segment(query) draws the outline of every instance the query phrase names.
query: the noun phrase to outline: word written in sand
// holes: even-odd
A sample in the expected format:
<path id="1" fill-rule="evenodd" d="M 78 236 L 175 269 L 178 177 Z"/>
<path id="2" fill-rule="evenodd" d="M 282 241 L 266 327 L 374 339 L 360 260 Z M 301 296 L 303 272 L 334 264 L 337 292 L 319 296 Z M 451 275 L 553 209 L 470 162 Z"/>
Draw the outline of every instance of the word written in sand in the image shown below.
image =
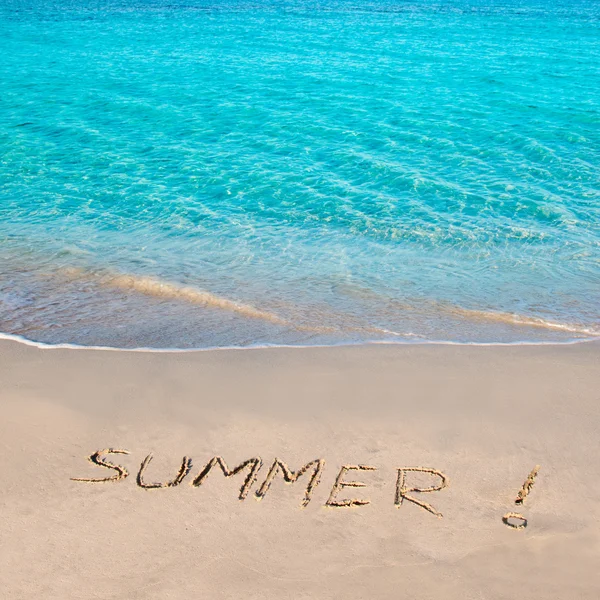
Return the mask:
<path id="1" fill-rule="evenodd" d="M 519 491 L 515 500 L 515 504 L 519 505 L 523 505 L 534 483 L 540 468 L 537 464 L 530 473 Z M 523 529 L 527 527 L 528 521 L 522 514 L 514 512 L 508 512 L 503 517 L 503 522 L 508 526 L 514 529 Z"/>
<path id="2" fill-rule="evenodd" d="M 399 509 L 405 501 L 414 504 L 441 519 L 442 514 L 430 504 L 414 494 L 427 494 L 440 491 L 448 486 L 448 478 L 441 471 L 428 467 L 399 467 L 397 471 L 394 503 Z M 300 506 L 305 507 L 311 502 L 314 491 L 320 482 L 325 463 L 324 459 L 316 459 L 305 464 L 295 471 L 280 459 L 275 458 L 266 471 L 266 474 L 254 493 L 257 500 L 264 498 L 276 477 L 280 475 L 286 484 L 292 484 L 306 474 L 304 492 Z M 264 463 L 260 457 L 249 458 L 231 469 L 222 457 L 214 455 L 190 480 L 190 486 L 200 487 L 213 469 L 218 468 L 227 479 L 244 471 L 246 475 L 242 482 L 238 496 L 239 500 L 245 500 L 257 480 Z M 346 490 L 366 487 L 367 483 L 351 480 L 351 471 L 357 478 L 362 472 L 376 471 L 377 467 L 365 465 L 344 465 L 340 469 L 324 506 L 335 508 L 364 506 L 370 504 L 370 500 L 364 497 L 359 498 L 349 497 Z M 125 467 L 109 461 L 107 456 L 111 454 L 130 454 L 127 450 L 107 448 L 95 452 L 87 458 L 93 464 L 115 473 L 101 478 L 72 477 L 73 481 L 92 483 L 118 482 L 127 478 L 130 474 Z M 172 479 L 164 482 L 152 482 L 147 479 L 147 471 L 154 455 L 148 454 L 143 460 L 137 473 L 136 480 L 138 486 L 146 490 L 151 490 L 176 487 L 181 484 L 190 473 L 193 467 L 191 458 L 184 456 L 178 471 Z M 424 474 L 433 479 L 433 485 L 422 487 L 408 484 L 409 477 L 417 473 Z"/>

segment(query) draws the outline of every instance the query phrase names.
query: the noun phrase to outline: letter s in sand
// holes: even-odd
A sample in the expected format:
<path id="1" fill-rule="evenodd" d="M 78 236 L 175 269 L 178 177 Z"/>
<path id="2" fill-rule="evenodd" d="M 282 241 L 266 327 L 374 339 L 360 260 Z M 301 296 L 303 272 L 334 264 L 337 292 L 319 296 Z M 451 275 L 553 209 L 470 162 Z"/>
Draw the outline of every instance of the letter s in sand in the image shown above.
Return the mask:
<path id="1" fill-rule="evenodd" d="M 113 481 L 118 481 L 126 478 L 129 474 L 126 468 L 122 466 L 114 464 L 104 459 L 103 456 L 109 454 L 123 454 L 128 455 L 130 451 L 118 449 L 109 448 L 107 449 L 99 450 L 88 457 L 88 460 L 95 465 L 113 470 L 118 474 L 103 478 L 71 478 L 71 480 L 84 482 L 95 483 Z"/>

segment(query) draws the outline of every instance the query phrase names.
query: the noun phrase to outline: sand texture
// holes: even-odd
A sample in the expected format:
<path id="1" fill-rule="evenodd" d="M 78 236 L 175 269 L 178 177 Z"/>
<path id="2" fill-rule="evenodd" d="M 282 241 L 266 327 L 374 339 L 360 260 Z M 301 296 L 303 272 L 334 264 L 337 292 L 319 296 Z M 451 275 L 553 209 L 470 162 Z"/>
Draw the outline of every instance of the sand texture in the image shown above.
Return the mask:
<path id="1" fill-rule="evenodd" d="M 594 343 L 559 346 L 482 347 L 430 345 L 159 353 L 41 349 L 6 340 L 0 342 L 0 598 L 5 599 L 162 599 L 350 600 L 595 599 L 600 598 L 600 346 Z"/>

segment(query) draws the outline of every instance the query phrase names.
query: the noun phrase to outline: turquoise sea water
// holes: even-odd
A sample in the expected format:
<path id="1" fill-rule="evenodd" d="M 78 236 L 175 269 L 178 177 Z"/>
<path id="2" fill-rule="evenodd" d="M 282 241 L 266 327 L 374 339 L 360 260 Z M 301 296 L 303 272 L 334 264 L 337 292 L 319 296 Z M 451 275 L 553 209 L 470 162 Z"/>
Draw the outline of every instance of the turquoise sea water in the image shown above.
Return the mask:
<path id="1" fill-rule="evenodd" d="M 0 12 L 0 331 L 39 341 L 118 346 L 193 347 L 265 344 L 312 344 L 375 340 L 441 340 L 475 342 L 562 341 L 600 335 L 600 3 L 595 1 L 349 1 L 56 0 L 2 0 Z"/>

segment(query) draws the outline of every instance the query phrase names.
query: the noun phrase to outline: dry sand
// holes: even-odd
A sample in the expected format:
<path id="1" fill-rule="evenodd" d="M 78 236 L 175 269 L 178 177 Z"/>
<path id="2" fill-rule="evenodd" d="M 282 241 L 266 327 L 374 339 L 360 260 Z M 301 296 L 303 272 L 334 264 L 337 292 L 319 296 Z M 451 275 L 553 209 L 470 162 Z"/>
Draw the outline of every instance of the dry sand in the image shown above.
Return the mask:
<path id="1" fill-rule="evenodd" d="M 398 346 L 155 353 L 39 349 L 4 340 L 0 344 L 0 598 L 31 599 L 320 599 L 599 599 L 600 595 L 600 345 L 502 347 Z M 444 515 L 441 519 L 409 499 L 395 506 L 398 467 L 429 467 L 447 476 L 449 485 L 438 492 L 403 492 Z M 276 456 L 294 470 L 319 458 L 325 463 L 305 509 L 301 505 L 314 468 L 289 485 L 277 474 L 261 501 L 255 498 Z M 190 485 L 210 459 L 218 454 L 231 468 L 258 456 L 264 462 L 244 501 L 238 498 L 249 469 L 226 479 L 217 465 L 197 487 Z M 85 461 L 95 451 L 109 448 L 129 451 L 104 457 L 128 470 L 129 476 L 102 484 L 70 480 L 119 476 L 118 472 Z M 325 506 L 343 464 L 376 467 L 345 472 L 340 481 L 362 481 L 366 487 L 340 487 L 333 501 L 370 500 L 362 506 Z M 143 475 L 144 482 L 171 482 L 188 471 L 182 457 L 192 458 L 191 470 L 178 486 L 142 490 L 136 481 L 138 469 L 150 451 L 154 454 Z M 442 479 L 434 474 L 406 472 L 404 488 L 440 486 Z M 522 506 L 514 504 L 518 493 L 534 466 L 541 467 Z M 529 519 L 526 529 L 510 529 L 501 518 L 513 510 Z"/>

